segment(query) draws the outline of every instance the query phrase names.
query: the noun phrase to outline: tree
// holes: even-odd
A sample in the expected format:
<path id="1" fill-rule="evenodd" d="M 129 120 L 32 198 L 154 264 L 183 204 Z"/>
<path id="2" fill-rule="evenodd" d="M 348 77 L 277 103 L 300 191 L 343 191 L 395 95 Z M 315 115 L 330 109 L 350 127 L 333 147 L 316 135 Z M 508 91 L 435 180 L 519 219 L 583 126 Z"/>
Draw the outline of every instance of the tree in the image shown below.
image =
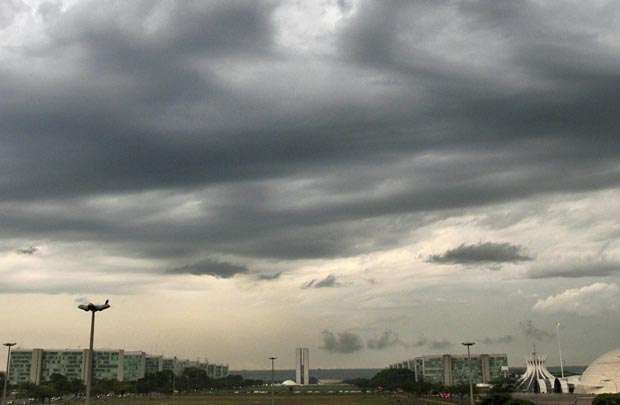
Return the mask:
<path id="1" fill-rule="evenodd" d="M 507 393 L 514 392 L 516 388 L 518 381 L 518 377 L 510 375 L 512 376 L 501 377 L 491 381 L 492 388 L 490 389 L 490 393 Z"/>
<path id="2" fill-rule="evenodd" d="M 149 374 L 135 383 L 135 390 L 139 393 L 148 393 L 152 392 L 167 393 L 172 393 L 173 383 L 175 379 L 173 372 L 169 370 L 164 370 L 153 374 Z"/>
<path id="3" fill-rule="evenodd" d="M 182 374 L 177 380 L 176 386 L 181 390 L 188 391 L 196 391 L 211 387 L 211 379 L 207 375 L 207 373 L 204 369 L 192 367 L 184 369 Z"/>

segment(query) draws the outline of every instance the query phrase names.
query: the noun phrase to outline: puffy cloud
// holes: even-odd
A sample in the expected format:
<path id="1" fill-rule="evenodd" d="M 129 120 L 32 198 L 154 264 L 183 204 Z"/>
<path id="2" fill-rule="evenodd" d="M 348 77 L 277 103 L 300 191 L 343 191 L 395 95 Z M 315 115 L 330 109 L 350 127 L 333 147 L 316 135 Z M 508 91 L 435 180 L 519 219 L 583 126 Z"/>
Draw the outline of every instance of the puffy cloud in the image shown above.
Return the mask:
<path id="1" fill-rule="evenodd" d="M 532 260 L 532 258 L 523 253 L 523 247 L 506 243 L 499 243 L 487 242 L 473 245 L 468 245 L 462 244 L 456 248 L 448 250 L 444 253 L 430 256 L 428 260 L 431 262 L 445 264 L 469 264 L 502 263 L 513 263 Z"/>
<path id="2" fill-rule="evenodd" d="M 620 307 L 618 303 L 620 298 L 620 289 L 617 284 L 609 283 L 596 283 L 582 287 L 567 289 L 561 293 L 538 300 L 533 307 L 533 311 L 550 314 L 555 313 L 566 313 L 575 314 L 583 316 L 594 316 L 606 314 L 617 311 Z"/>
<path id="3" fill-rule="evenodd" d="M 332 353 L 350 354 L 362 350 L 364 346 L 362 339 L 360 336 L 354 333 L 345 331 L 346 332 L 335 333 L 329 330 L 322 331 L 323 344 L 320 348 Z"/>

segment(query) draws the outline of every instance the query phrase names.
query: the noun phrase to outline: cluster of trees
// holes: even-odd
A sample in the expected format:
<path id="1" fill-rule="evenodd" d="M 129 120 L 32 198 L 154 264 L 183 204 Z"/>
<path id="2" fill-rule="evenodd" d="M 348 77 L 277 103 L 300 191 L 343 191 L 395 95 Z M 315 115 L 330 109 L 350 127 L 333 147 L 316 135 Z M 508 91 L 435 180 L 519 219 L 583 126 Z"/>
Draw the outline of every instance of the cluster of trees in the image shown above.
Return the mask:
<path id="1" fill-rule="evenodd" d="M 448 393 L 457 398 L 465 398 L 469 393 L 469 384 L 462 384 L 451 386 L 445 386 L 422 381 L 416 382 L 414 372 L 407 369 L 385 369 L 376 374 L 372 379 L 357 379 L 346 381 L 351 384 L 355 385 L 362 389 L 382 389 L 390 391 L 395 391 L 400 390 L 417 395 L 430 395 L 434 393 Z M 514 391 L 516 382 L 515 378 L 509 378 L 497 380 L 492 383 L 493 387 L 482 401 L 482 405 L 533 405 L 531 402 L 512 398 L 510 393 Z M 620 405 L 604 403 L 595 405 Z"/>
<path id="2" fill-rule="evenodd" d="M 91 392 L 93 396 L 112 393 L 117 395 L 157 393 L 168 394 L 175 392 L 194 392 L 207 390 L 228 389 L 258 385 L 264 383 L 259 380 L 250 380 L 238 375 L 230 375 L 224 378 L 216 379 L 208 377 L 205 370 L 196 368 L 186 368 L 180 376 L 176 376 L 170 371 L 163 371 L 149 375 L 135 382 L 121 382 L 114 380 L 98 380 L 94 382 Z M 34 398 L 43 402 L 51 398 L 69 395 L 78 396 L 83 395 L 85 388 L 81 380 L 69 380 L 61 374 L 53 374 L 49 380 L 39 385 L 27 383 L 19 386 L 18 391 L 21 397 Z"/>
<path id="3" fill-rule="evenodd" d="M 596 396 L 593 400 L 592 405 L 620 405 L 620 394 L 601 394 Z"/>
<path id="4" fill-rule="evenodd" d="M 28 383 L 20 385 L 18 391 L 22 397 L 34 398 L 39 400 L 42 402 L 53 397 L 58 397 L 66 395 L 80 395 L 84 390 L 84 386 L 80 380 L 68 380 L 64 375 L 58 374 L 52 374 L 49 381 L 44 382 L 39 385 Z"/>
<path id="5" fill-rule="evenodd" d="M 176 376 L 170 371 L 163 371 L 149 375 L 135 383 L 135 392 L 140 393 L 145 393 L 156 392 L 169 394 L 174 391 L 179 392 L 192 392 L 208 390 L 226 389 L 237 388 L 264 384 L 261 380 L 244 379 L 241 375 L 230 375 L 226 377 L 218 379 L 209 378 L 205 370 L 197 368 L 186 368 L 180 376 Z"/>

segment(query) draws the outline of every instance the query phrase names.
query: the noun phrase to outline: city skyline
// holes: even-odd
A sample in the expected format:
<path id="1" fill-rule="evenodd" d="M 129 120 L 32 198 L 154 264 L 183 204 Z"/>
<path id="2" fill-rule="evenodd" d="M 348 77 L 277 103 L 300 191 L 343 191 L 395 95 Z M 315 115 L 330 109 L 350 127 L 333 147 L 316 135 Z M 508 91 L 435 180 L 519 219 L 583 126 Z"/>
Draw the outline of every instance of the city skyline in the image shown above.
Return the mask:
<path id="1" fill-rule="evenodd" d="M 191 1 L 3 0 L 0 4 L 0 294 L 2 338 L 23 347 L 88 347 L 88 320 L 76 305 L 110 299 L 114 306 L 97 316 L 95 347 L 112 347 L 227 362 L 232 369 L 269 369 L 268 355 L 278 357 L 277 367 L 293 369 L 295 347 L 310 348 L 313 367 L 379 367 L 417 355 L 464 352 L 459 342 L 475 340 L 477 353 L 507 353 L 511 365 L 524 363 L 534 343 L 549 365 L 560 364 L 556 336 L 561 332 L 563 363 L 582 366 L 618 346 L 620 303 L 620 159 L 618 90 L 620 5 L 610 1 L 396 1 L 337 0 Z"/>

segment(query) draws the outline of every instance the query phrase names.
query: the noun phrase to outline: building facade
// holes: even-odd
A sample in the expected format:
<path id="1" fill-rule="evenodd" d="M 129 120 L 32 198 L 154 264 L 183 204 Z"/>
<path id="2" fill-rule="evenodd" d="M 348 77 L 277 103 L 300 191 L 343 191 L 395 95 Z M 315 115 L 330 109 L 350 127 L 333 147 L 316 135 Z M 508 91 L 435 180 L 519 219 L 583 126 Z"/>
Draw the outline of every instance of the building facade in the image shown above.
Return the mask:
<path id="1" fill-rule="evenodd" d="M 414 371 L 416 381 L 424 381 L 449 386 L 467 383 L 469 378 L 470 367 L 467 355 L 458 355 L 445 354 L 441 355 L 430 355 L 417 357 L 403 362 L 390 365 L 389 368 L 405 368 Z M 507 354 L 477 354 L 471 356 L 471 369 L 472 381 L 477 384 L 480 383 L 488 383 L 502 376 L 507 369 L 508 365 Z"/>
<path id="2" fill-rule="evenodd" d="M 309 384 L 309 377 L 310 379 L 309 370 L 309 348 L 296 348 L 296 380 L 297 384 L 301 385 L 305 385 Z"/>
<path id="3" fill-rule="evenodd" d="M 153 356 L 141 351 L 107 350 L 94 350 L 93 372 L 94 378 L 100 380 L 136 381 L 150 374 L 165 370 L 170 370 L 179 376 L 187 367 L 195 367 L 205 369 L 209 378 L 222 378 L 228 375 L 228 365 L 216 364 L 205 362 L 182 360 L 160 356 Z M 10 375 L 10 384 L 32 383 L 38 384 L 49 380 L 53 374 L 62 374 L 70 380 L 86 380 L 86 366 L 90 359 L 89 350 L 72 349 L 56 350 L 30 349 L 16 349 L 11 352 Z"/>

